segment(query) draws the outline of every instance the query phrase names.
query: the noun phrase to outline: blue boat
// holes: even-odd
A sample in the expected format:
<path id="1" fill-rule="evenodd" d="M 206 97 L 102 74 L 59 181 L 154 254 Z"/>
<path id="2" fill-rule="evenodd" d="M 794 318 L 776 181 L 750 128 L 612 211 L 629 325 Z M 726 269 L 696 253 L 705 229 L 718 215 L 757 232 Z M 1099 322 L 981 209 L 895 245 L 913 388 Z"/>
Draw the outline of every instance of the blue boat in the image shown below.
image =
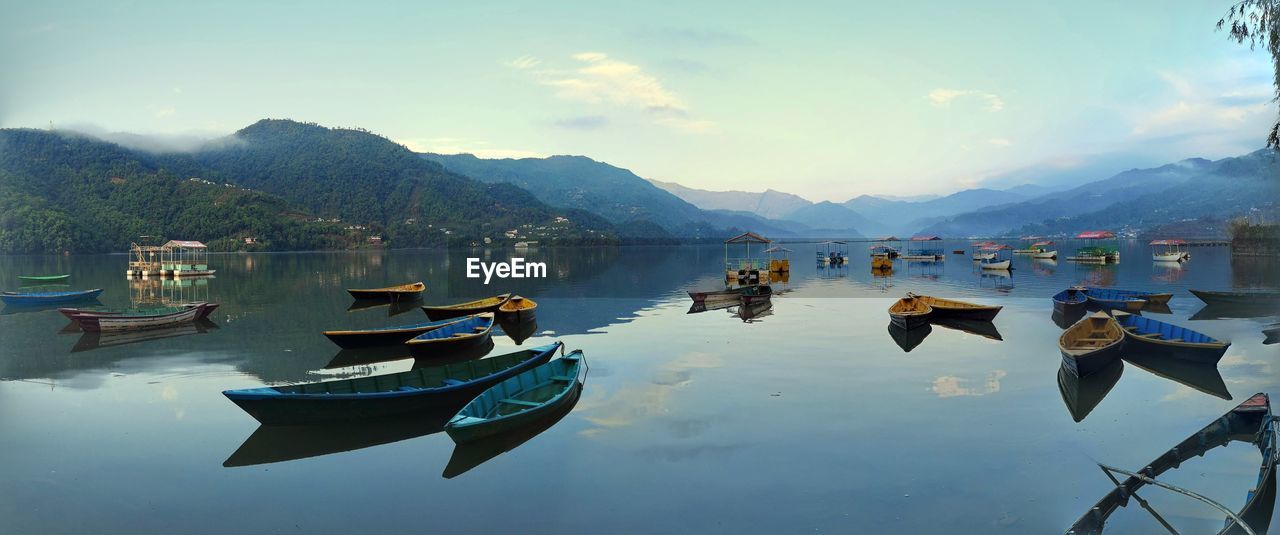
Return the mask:
<path id="1" fill-rule="evenodd" d="M 1109 288 L 1087 287 L 1086 292 L 1090 295 L 1097 295 L 1101 297 L 1112 298 L 1118 298 L 1141 299 L 1151 303 L 1162 305 L 1166 305 L 1172 297 L 1172 293 L 1160 293 L 1128 290 Z"/>
<path id="2" fill-rule="evenodd" d="M 450 409 L 456 410 L 490 387 L 546 363 L 562 345 L 555 343 L 483 359 L 415 369 L 404 372 L 323 382 L 223 391 L 225 396 L 263 424 L 274 425 L 332 421 L 370 419 Z"/>
<path id="3" fill-rule="evenodd" d="M 335 330 L 323 331 L 324 335 L 337 345 L 345 349 L 396 346 L 400 346 L 407 341 L 427 332 L 463 320 L 457 319 L 438 320 L 407 325 L 361 330 Z"/>
<path id="4" fill-rule="evenodd" d="M 578 384 L 585 369 L 585 360 L 580 350 L 576 350 L 568 355 L 549 362 L 492 386 L 469 403 L 445 425 L 445 430 L 455 442 L 460 443 L 472 441 L 522 427 L 538 420 L 572 399 L 569 395 Z"/>
<path id="5" fill-rule="evenodd" d="M 1126 338 L 1126 352 L 1133 351 L 1154 352 L 1172 357 L 1216 364 L 1231 344 L 1217 340 L 1202 333 L 1180 326 L 1163 322 L 1146 317 L 1118 311 L 1113 316 L 1124 330 Z"/>
<path id="6" fill-rule="evenodd" d="M 1137 311 L 1147 305 L 1148 301 L 1140 292 L 1136 292 L 1106 288 L 1097 288 L 1089 287 L 1085 291 L 1089 304 L 1096 308 L 1106 310 L 1114 310 Z"/>
<path id="7" fill-rule="evenodd" d="M 492 311 L 470 316 L 462 320 L 449 323 L 416 336 L 404 343 L 414 357 L 447 355 L 481 345 L 490 340 L 495 317 Z"/>
<path id="8" fill-rule="evenodd" d="M 65 291 L 21 292 L 0 291 L 0 300 L 9 305 L 42 305 L 72 302 L 95 299 L 102 293 L 104 289 L 92 289 L 90 290 Z"/>
<path id="9" fill-rule="evenodd" d="M 1084 288 L 1080 287 L 1072 287 L 1055 294 L 1052 298 L 1055 310 L 1064 314 L 1084 309 L 1088 299 Z"/>

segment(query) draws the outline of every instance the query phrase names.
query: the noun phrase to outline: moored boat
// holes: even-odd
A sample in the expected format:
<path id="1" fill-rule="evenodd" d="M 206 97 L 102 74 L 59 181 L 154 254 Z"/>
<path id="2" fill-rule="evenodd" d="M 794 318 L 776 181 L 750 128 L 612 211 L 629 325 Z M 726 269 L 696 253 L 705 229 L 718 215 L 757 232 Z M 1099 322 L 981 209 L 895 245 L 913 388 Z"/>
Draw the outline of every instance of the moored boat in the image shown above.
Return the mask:
<path id="1" fill-rule="evenodd" d="M 912 294 L 908 294 L 908 296 L 900 299 L 893 304 L 888 310 L 892 323 L 903 329 L 910 330 L 928 324 L 930 316 L 933 314 L 934 310 L 929 304 L 922 300 L 918 299 Z"/>
<path id="2" fill-rule="evenodd" d="M 1155 320 L 1148 317 L 1117 311 L 1112 315 L 1123 329 L 1126 337 L 1126 351 L 1143 351 L 1154 352 L 1171 357 L 1216 364 L 1230 345 L 1196 331 L 1180 326 Z"/>
<path id="3" fill-rule="evenodd" d="M 494 313 L 481 313 L 442 326 L 425 332 L 405 342 L 411 354 L 416 357 L 431 356 L 442 356 L 479 345 L 490 339 L 494 320 Z"/>
<path id="4" fill-rule="evenodd" d="M 1179 239 L 1160 239 L 1151 241 L 1149 244 L 1153 249 L 1152 254 L 1153 261 L 1160 262 L 1181 262 L 1188 259 L 1190 255 L 1185 251 L 1181 247 L 1187 243 L 1183 240 Z"/>
<path id="5" fill-rule="evenodd" d="M 1166 304 L 1172 299 L 1172 293 L 1166 292 L 1149 292 L 1128 290 L 1109 288 L 1087 287 L 1087 292 L 1091 295 L 1099 295 L 1105 298 L 1122 297 L 1134 297 L 1142 299 L 1151 303 Z"/>
<path id="6" fill-rule="evenodd" d="M 427 305 L 420 307 L 430 320 L 438 320 L 489 312 L 495 312 L 512 298 L 512 294 L 508 293 L 467 302 L 449 305 Z"/>
<path id="7" fill-rule="evenodd" d="M 204 307 L 203 303 L 188 307 L 184 307 L 176 311 L 155 313 L 151 311 L 130 312 L 108 315 L 77 315 L 73 317 L 84 331 L 97 332 L 133 331 L 164 328 L 192 322 L 201 316 Z"/>
<path id="8" fill-rule="evenodd" d="M 1269 305 L 1280 306 L 1280 290 L 1262 289 L 1256 289 L 1229 291 L 1218 291 L 1198 290 L 1190 289 L 1191 293 L 1208 305 L 1260 306 Z"/>
<path id="9" fill-rule="evenodd" d="M 1105 288 L 1087 288 L 1085 292 L 1089 303 L 1095 307 L 1106 310 L 1118 310 L 1137 311 L 1142 309 L 1149 301 L 1135 292 L 1130 292 Z"/>
<path id="10" fill-rule="evenodd" d="M 425 284 L 422 282 L 411 283 L 378 288 L 358 289 L 346 289 L 353 299 L 361 300 L 411 300 L 420 297 L 425 288 Z"/>
<path id="11" fill-rule="evenodd" d="M 1005 251 L 1010 251 L 1011 247 L 1007 245 L 997 244 L 993 244 L 982 247 L 978 250 L 983 254 L 988 255 L 978 260 L 982 270 L 1009 270 L 1011 266 L 1011 259 L 1008 253 L 1001 254 Z"/>
<path id="12" fill-rule="evenodd" d="M 1055 310 L 1065 313 L 1072 310 L 1082 309 L 1086 306 L 1088 299 L 1084 288 L 1080 287 L 1072 287 L 1055 294 L 1052 298 Z"/>
<path id="13" fill-rule="evenodd" d="M 513 295 L 510 300 L 502 304 L 498 307 L 497 311 L 500 316 L 517 318 L 524 317 L 534 314 L 538 304 L 533 300 L 517 295 Z"/>
<path id="14" fill-rule="evenodd" d="M 202 307 L 195 319 L 202 319 L 208 317 L 211 312 L 219 307 L 219 303 L 182 303 L 184 304 L 150 307 L 116 309 L 98 308 L 58 308 L 58 312 L 74 322 L 78 317 L 97 316 L 109 316 L 127 314 L 148 314 L 152 315 L 173 313 L 193 307 Z"/>
<path id="15" fill-rule="evenodd" d="M 458 319 L 432 321 L 414 324 L 371 329 L 355 330 L 334 330 L 322 331 L 325 336 L 341 348 L 363 348 L 393 346 L 398 346 L 422 334 L 462 320 Z"/>
<path id="16" fill-rule="evenodd" d="M 1125 339 L 1123 331 L 1115 319 L 1102 312 L 1097 312 L 1085 317 L 1064 331 L 1059 340 L 1059 346 L 1064 365 L 1069 371 L 1078 377 L 1088 376 L 1104 368 L 1119 358 Z"/>
<path id="17" fill-rule="evenodd" d="M 1037 259 L 1056 259 L 1058 255 L 1057 251 L 1049 249 L 1048 247 L 1054 245 L 1054 241 L 1041 241 L 1032 245 L 1033 252 L 1031 254 L 1032 258 Z"/>
<path id="18" fill-rule="evenodd" d="M 753 285 L 743 285 L 723 290 L 701 291 L 687 291 L 688 295 L 695 303 L 713 301 L 736 301 L 740 295 Z"/>
<path id="19" fill-rule="evenodd" d="M 984 305 L 962 301 L 908 293 L 906 298 L 920 301 L 932 308 L 932 317 L 942 317 L 982 321 L 991 321 L 1002 310 L 1002 306 L 992 305 Z"/>
<path id="20" fill-rule="evenodd" d="M 60 282 L 69 279 L 70 275 L 68 274 L 64 274 L 60 275 L 18 275 L 19 280 L 34 282 Z"/>
<path id="21" fill-rule="evenodd" d="M 562 344 L 555 343 L 497 356 L 439 366 L 419 368 L 403 372 L 313 383 L 223 391 L 225 396 L 263 424 L 280 424 L 377 418 L 418 412 L 464 404 L 491 386 L 547 362 Z"/>
<path id="22" fill-rule="evenodd" d="M 92 289 L 88 290 L 25 292 L 0 292 L 0 301 L 10 305 L 40 305 L 72 302 L 95 299 L 102 293 L 104 289 Z"/>
<path id="23" fill-rule="evenodd" d="M 771 301 L 772 289 L 770 285 L 757 285 L 750 288 L 739 295 L 739 302 L 743 305 L 752 305 Z"/>
<path id="24" fill-rule="evenodd" d="M 541 365 L 498 383 L 478 395 L 445 425 L 445 431 L 457 443 L 469 442 L 500 433 L 517 429 L 539 419 L 572 400 L 570 394 L 580 381 L 583 373 L 586 369 L 584 356 L 579 349 L 569 354 Z"/>
<path id="25" fill-rule="evenodd" d="M 1263 393 L 1258 393 L 1207 425 L 1149 463 L 1136 473 L 1119 482 L 1102 498 L 1087 511 L 1065 532 L 1069 535 L 1101 534 L 1109 517 L 1119 508 L 1127 506 L 1139 490 L 1149 484 L 1158 485 L 1160 475 L 1210 451 L 1237 441 L 1252 444 L 1263 455 L 1253 489 L 1248 492 L 1244 505 L 1234 513 L 1234 518 L 1228 518 L 1219 534 L 1239 534 L 1246 533 L 1236 520 L 1241 520 L 1253 529 L 1249 532 L 1261 533 L 1270 525 L 1276 494 L 1276 465 L 1280 460 L 1280 450 L 1276 443 L 1277 421 L 1273 418 L 1268 396 Z M 1145 499 L 1137 502 L 1145 506 Z"/>

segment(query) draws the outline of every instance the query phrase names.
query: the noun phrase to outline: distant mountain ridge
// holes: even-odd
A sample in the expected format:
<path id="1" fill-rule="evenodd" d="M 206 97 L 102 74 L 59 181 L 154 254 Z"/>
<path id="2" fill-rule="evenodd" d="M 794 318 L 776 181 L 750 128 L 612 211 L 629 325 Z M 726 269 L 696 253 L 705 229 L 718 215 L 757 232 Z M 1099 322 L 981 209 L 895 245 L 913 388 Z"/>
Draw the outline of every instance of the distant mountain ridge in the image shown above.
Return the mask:
<path id="1" fill-rule="evenodd" d="M 761 192 L 731 191 L 714 191 L 690 188 L 674 182 L 667 182 L 651 179 L 646 179 L 651 183 L 696 206 L 708 210 L 728 210 L 750 212 L 770 219 L 783 219 L 789 213 L 814 203 L 797 195 L 770 189 Z"/>

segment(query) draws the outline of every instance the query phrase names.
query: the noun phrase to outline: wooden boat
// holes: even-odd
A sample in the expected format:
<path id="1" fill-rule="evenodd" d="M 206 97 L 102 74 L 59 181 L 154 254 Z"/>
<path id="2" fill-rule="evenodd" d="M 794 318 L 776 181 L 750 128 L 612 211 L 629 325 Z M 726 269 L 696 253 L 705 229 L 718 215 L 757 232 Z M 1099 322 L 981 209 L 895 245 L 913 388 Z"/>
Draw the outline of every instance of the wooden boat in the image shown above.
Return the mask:
<path id="1" fill-rule="evenodd" d="M 1127 297 L 1132 298 L 1139 298 L 1151 303 L 1167 304 L 1172 297 L 1172 293 L 1165 292 L 1161 293 L 1147 292 L 1109 288 L 1087 287 L 1086 289 L 1091 297 L 1096 295 L 1105 299 L 1111 299 Z"/>
<path id="2" fill-rule="evenodd" d="M 1070 372 L 1065 363 L 1060 366 L 1057 376 L 1058 384 L 1062 399 L 1073 419 L 1077 423 L 1083 421 L 1114 387 L 1121 377 L 1125 367 L 1123 361 L 1116 360 L 1091 375 L 1081 378 Z"/>
<path id="3" fill-rule="evenodd" d="M 935 310 L 925 301 L 917 298 L 912 293 L 907 296 L 896 301 L 888 310 L 892 323 L 903 329 L 910 330 L 928 324 L 929 319 Z"/>
<path id="4" fill-rule="evenodd" d="M 890 270 L 894 268 L 894 263 L 892 259 L 886 255 L 884 256 L 873 256 L 871 259 L 871 268 L 874 270 Z"/>
<path id="5" fill-rule="evenodd" d="M 1086 308 L 1080 307 L 1073 307 L 1063 310 L 1055 309 L 1051 315 L 1052 319 L 1057 326 L 1063 329 L 1069 328 L 1085 316 L 1088 312 Z"/>
<path id="6" fill-rule="evenodd" d="M 1032 251 L 1030 254 L 1033 259 L 1056 259 L 1058 255 L 1056 250 L 1050 250 L 1047 248 L 1055 243 L 1051 241 L 1040 241 L 1031 246 Z"/>
<path id="7" fill-rule="evenodd" d="M 53 304 L 95 299 L 102 293 L 104 289 L 92 289 L 88 290 L 40 292 L 0 292 L 0 301 L 10 305 L 40 305 Z"/>
<path id="8" fill-rule="evenodd" d="M 1235 306 L 1280 306 L 1280 290 L 1267 290 L 1263 289 L 1230 291 L 1217 291 L 1197 290 L 1191 289 L 1191 293 L 1208 305 Z"/>
<path id="9" fill-rule="evenodd" d="M 482 344 L 490 340 L 494 319 L 494 313 L 483 313 L 474 315 L 423 333 L 405 342 L 411 354 L 416 357 L 433 356 L 442 356 Z"/>
<path id="10" fill-rule="evenodd" d="M 984 260 L 980 262 L 981 269 L 988 270 L 1009 270 L 1011 266 L 1011 260 L 1006 260 L 997 261 L 991 260 Z"/>
<path id="11" fill-rule="evenodd" d="M 452 479 L 496 457 L 521 445 L 553 427 L 573 410 L 581 396 L 582 387 L 580 383 L 571 389 L 568 401 L 546 416 L 519 428 L 475 441 L 456 444 L 448 462 L 442 473 L 443 478 Z"/>
<path id="12" fill-rule="evenodd" d="M 1132 292 L 1102 288 L 1086 288 L 1086 296 L 1090 305 L 1105 310 L 1119 310 L 1136 311 L 1140 310 L 1147 304 L 1147 300 Z"/>
<path id="13" fill-rule="evenodd" d="M 1060 337 L 1059 345 L 1064 365 L 1069 371 L 1078 377 L 1088 376 L 1102 369 L 1119 358 L 1125 339 L 1124 331 L 1115 320 L 1103 312 L 1095 312 L 1065 330 Z"/>
<path id="14" fill-rule="evenodd" d="M 223 391 L 225 396 L 263 424 L 290 424 L 325 421 L 368 419 L 415 413 L 464 404 L 491 386 L 547 362 L 562 345 L 558 342 L 552 344 L 492 357 L 439 366 L 419 368 L 397 373 L 313 383 Z"/>
<path id="15" fill-rule="evenodd" d="M 1054 295 L 1052 299 L 1054 303 L 1055 311 L 1059 311 L 1066 312 L 1075 309 L 1081 310 L 1085 308 L 1088 300 L 1084 288 L 1078 287 L 1073 287 L 1064 290 Z"/>
<path id="16" fill-rule="evenodd" d="M 512 294 L 501 294 L 496 296 L 450 305 L 427 305 L 420 307 L 429 319 L 436 320 L 496 311 L 512 298 Z"/>
<path id="17" fill-rule="evenodd" d="M 496 384 L 480 394 L 453 417 L 445 426 L 445 431 L 457 443 L 469 442 L 522 427 L 547 415 L 572 399 L 569 395 L 578 384 L 586 368 L 583 354 L 579 349 L 569 354 L 546 363 Z"/>
<path id="18" fill-rule="evenodd" d="M 1148 317 L 1117 311 L 1112 315 L 1124 330 L 1126 338 L 1126 351 L 1143 351 L 1157 353 L 1171 357 L 1216 364 L 1230 345 L 1198 332 L 1176 325 L 1155 320 Z"/>
<path id="19" fill-rule="evenodd" d="M 921 301 L 932 308 L 934 317 L 942 317 L 982 321 L 992 321 L 1001 310 L 1003 306 L 984 305 L 911 293 L 907 293 L 907 298 Z"/>
<path id="20" fill-rule="evenodd" d="M 41 276 L 21 275 L 18 276 L 19 279 L 24 281 L 39 282 L 56 282 L 68 280 L 71 275 L 67 274 L 61 275 L 45 275 Z"/>
<path id="21" fill-rule="evenodd" d="M 500 316 L 517 318 L 530 316 L 534 313 L 537 307 L 537 303 L 533 300 L 517 295 L 513 295 L 510 300 L 500 305 L 497 311 Z"/>
<path id="22" fill-rule="evenodd" d="M 197 315 L 197 319 L 207 318 L 211 312 L 219 307 L 219 303 L 185 303 L 178 305 L 136 308 L 113 309 L 99 308 L 58 308 L 58 312 L 74 322 L 78 317 L 97 316 L 108 316 L 128 314 L 134 314 L 153 315 L 173 313 L 189 308 L 202 306 L 201 312 Z"/>
<path id="23" fill-rule="evenodd" d="M 770 301 L 772 293 L 771 285 L 757 285 L 750 288 L 739 296 L 739 302 L 743 305 L 748 306 Z"/>
<path id="24" fill-rule="evenodd" d="M 343 348 L 361 348 L 395 346 L 400 346 L 409 340 L 422 334 L 462 320 L 458 319 L 432 321 L 416 324 L 361 330 L 335 330 L 323 331 L 324 335 L 335 344 Z"/>
<path id="25" fill-rule="evenodd" d="M 414 283 L 404 284 L 379 288 L 361 289 L 347 289 L 348 293 L 355 299 L 360 300 L 410 300 L 420 297 L 425 288 L 424 282 L 416 282 Z"/>
<path id="26" fill-rule="evenodd" d="M 1257 533 L 1263 533 L 1270 524 L 1276 495 L 1276 465 L 1280 458 L 1280 450 L 1276 443 L 1277 423 L 1273 418 L 1268 396 L 1263 393 L 1258 393 L 1207 425 L 1146 465 L 1138 472 L 1147 479 L 1131 476 L 1120 482 L 1072 525 L 1065 533 L 1072 535 L 1095 535 L 1103 532 L 1107 519 L 1118 509 L 1126 506 L 1136 493 L 1148 484 L 1147 480 L 1158 480 L 1160 475 L 1210 451 L 1237 441 L 1254 445 L 1262 453 L 1262 462 L 1258 470 L 1256 486 L 1248 492 L 1244 505 L 1234 514 Z M 1239 534 L 1246 533 L 1234 519 L 1228 519 L 1219 534 Z"/>
<path id="27" fill-rule="evenodd" d="M 177 311 L 156 313 L 145 312 L 128 312 L 119 314 L 74 316 L 82 330 L 90 332 L 101 332 L 132 331 L 165 328 L 192 322 L 199 318 L 204 308 L 203 303 L 189 307 L 184 307 Z"/>

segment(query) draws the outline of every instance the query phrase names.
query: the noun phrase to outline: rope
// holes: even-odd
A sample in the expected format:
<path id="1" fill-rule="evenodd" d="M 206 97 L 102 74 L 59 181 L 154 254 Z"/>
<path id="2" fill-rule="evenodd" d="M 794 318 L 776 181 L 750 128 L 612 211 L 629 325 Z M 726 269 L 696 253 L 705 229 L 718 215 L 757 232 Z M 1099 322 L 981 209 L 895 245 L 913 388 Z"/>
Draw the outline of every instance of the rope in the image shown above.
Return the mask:
<path id="1" fill-rule="evenodd" d="M 1099 463 L 1099 466 L 1105 471 L 1114 472 L 1131 477 L 1135 478 L 1145 483 L 1155 485 L 1192 498 L 1198 500 L 1215 508 L 1225 514 L 1233 521 L 1248 535 L 1257 535 L 1255 531 L 1251 528 L 1235 513 L 1224 506 L 1209 498 L 1189 490 L 1174 486 L 1140 474 L 1113 467 Z"/>

